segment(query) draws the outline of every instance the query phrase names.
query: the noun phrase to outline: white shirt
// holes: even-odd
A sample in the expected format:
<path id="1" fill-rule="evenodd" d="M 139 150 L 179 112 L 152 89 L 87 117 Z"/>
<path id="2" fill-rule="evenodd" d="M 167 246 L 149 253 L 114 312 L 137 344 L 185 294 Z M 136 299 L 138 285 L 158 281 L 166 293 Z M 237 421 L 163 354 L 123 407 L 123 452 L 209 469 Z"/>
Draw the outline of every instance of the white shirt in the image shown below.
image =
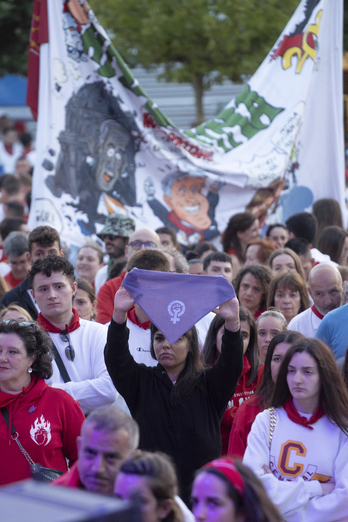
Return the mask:
<path id="1" fill-rule="evenodd" d="M 69 361 L 65 354 L 65 349 L 69 344 L 62 341 L 59 333 L 52 333 L 48 332 L 58 351 L 61 357 L 65 367 L 72 381 L 64 384 L 57 365 L 53 360 L 53 376 L 45 382 L 56 388 L 63 389 L 79 402 L 84 413 L 88 413 L 90 410 L 111 406 L 116 399 L 118 394 L 106 369 L 104 358 L 104 348 L 106 343 L 107 333 L 107 327 L 98 323 L 80 319 L 80 327 L 74 331 L 70 333 L 71 344 L 75 352 L 75 361 Z"/>
<path id="2" fill-rule="evenodd" d="M 309 308 L 296 316 L 292 319 L 288 325 L 287 329 L 299 332 L 308 338 L 315 337 L 316 331 L 322 320 L 313 312 L 311 308 Z"/>
<path id="3" fill-rule="evenodd" d="M 96 295 L 97 295 L 102 285 L 107 281 L 108 271 L 108 265 L 105 265 L 99 269 L 96 274 L 94 283 L 95 285 L 95 291 Z"/>

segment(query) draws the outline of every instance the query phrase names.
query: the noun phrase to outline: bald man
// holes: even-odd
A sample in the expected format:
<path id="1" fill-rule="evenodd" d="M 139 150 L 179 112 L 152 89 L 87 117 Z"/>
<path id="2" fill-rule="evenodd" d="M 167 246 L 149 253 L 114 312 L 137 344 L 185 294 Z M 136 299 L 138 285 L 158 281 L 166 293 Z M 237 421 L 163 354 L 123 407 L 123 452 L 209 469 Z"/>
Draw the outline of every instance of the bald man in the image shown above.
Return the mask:
<path id="1" fill-rule="evenodd" d="M 300 332 L 307 337 L 315 337 L 317 329 L 325 315 L 329 312 L 341 306 L 343 288 L 341 275 L 337 268 L 331 264 L 326 263 L 322 263 L 313 267 L 309 273 L 307 290 L 314 303 L 312 307 L 299 314 L 292 319 L 288 325 L 288 329 Z"/>
<path id="2" fill-rule="evenodd" d="M 114 306 L 114 298 L 117 291 L 121 285 L 126 274 L 126 270 L 121 275 L 106 282 L 100 289 L 98 293 L 97 308 L 97 316 L 96 321 L 103 324 L 106 324 L 110 322 Z M 161 241 L 159 235 L 149 228 L 143 228 L 133 232 L 130 236 L 128 244 L 125 248 L 125 252 L 127 260 L 137 251 L 152 248 L 156 248 L 161 245 Z"/>

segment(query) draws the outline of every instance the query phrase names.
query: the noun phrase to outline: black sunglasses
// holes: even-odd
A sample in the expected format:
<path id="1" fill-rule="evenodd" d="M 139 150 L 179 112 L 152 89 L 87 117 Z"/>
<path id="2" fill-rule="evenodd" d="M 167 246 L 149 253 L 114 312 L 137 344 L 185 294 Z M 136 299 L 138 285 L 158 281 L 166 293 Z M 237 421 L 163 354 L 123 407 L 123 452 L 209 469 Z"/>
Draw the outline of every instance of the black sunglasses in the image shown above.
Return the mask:
<path id="1" fill-rule="evenodd" d="M 71 346 L 71 342 L 69 334 L 66 330 L 62 330 L 60 333 L 60 337 L 63 342 L 68 342 L 68 346 L 65 349 L 65 354 L 68 360 L 72 362 L 74 361 L 75 357 L 75 351 L 72 345 Z"/>

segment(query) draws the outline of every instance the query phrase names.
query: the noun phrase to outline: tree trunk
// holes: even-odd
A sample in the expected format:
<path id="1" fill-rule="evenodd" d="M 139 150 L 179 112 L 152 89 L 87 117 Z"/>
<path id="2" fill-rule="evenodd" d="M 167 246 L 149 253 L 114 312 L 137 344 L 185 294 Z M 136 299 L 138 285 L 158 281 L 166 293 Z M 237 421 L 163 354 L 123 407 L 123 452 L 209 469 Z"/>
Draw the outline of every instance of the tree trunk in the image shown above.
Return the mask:
<path id="1" fill-rule="evenodd" d="M 204 93 L 203 80 L 203 75 L 197 75 L 193 81 L 192 84 L 195 92 L 195 96 L 196 114 L 197 125 L 204 123 L 203 97 Z"/>

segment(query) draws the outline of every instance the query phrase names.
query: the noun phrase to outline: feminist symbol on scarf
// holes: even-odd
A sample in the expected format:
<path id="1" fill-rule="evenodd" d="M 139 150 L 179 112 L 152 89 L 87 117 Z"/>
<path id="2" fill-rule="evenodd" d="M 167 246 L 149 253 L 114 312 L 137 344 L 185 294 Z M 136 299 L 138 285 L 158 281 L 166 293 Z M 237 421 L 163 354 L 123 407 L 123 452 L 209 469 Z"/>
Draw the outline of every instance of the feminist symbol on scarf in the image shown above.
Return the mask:
<path id="1" fill-rule="evenodd" d="M 170 321 L 172 321 L 174 325 L 178 322 L 180 321 L 180 317 L 185 313 L 185 304 L 181 301 L 177 300 L 173 300 L 168 306 L 168 312 L 171 317 Z"/>

